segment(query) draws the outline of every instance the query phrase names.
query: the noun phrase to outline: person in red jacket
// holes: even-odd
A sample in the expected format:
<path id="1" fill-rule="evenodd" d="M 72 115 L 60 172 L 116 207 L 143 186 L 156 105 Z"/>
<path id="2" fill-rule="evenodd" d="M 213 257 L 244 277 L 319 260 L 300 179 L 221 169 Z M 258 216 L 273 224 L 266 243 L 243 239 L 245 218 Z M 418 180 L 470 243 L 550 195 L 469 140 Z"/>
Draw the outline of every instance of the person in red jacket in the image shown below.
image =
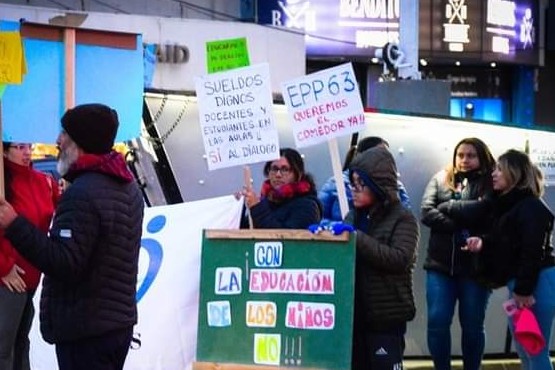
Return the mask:
<path id="1" fill-rule="evenodd" d="M 29 360 L 29 341 L 28 336 L 34 315 L 34 309 L 32 299 L 39 282 L 41 273 L 17 252 L 1 230 L 0 235 L 0 369 L 12 370 L 19 369 L 30 369 Z M 53 178 L 32 168 L 31 159 L 32 145 L 27 143 L 17 143 L 3 142 L 4 165 L 5 195 L 18 213 L 24 216 L 40 229 L 47 232 L 53 215 L 55 204 L 59 195 L 58 186 Z"/>

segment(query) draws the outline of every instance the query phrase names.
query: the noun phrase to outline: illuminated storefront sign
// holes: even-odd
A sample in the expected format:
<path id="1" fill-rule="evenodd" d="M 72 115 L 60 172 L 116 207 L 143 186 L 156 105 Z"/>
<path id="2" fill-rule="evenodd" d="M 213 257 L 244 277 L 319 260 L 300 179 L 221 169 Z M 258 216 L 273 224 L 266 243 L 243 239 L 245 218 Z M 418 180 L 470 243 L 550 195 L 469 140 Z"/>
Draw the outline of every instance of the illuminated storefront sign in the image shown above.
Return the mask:
<path id="1" fill-rule="evenodd" d="M 483 6 L 482 0 L 420 0 L 420 44 L 421 56 L 437 58 L 476 59 L 480 59 L 482 34 L 481 30 L 483 22 L 482 12 Z M 421 40 L 424 36 L 428 40 Z"/>
<path id="2" fill-rule="evenodd" d="M 449 0 L 445 7 L 445 12 L 444 16 L 446 21 L 443 25 L 444 31 L 444 36 L 443 41 L 449 44 L 449 51 L 458 52 L 464 52 L 464 45 L 470 43 L 469 32 L 470 25 L 466 23 L 468 18 L 468 7 L 465 3 L 465 0 Z"/>
<path id="3" fill-rule="evenodd" d="M 311 6 L 310 1 L 304 0 L 288 0 L 283 1 L 277 1 L 278 8 L 271 10 L 272 18 L 271 24 L 275 26 L 284 26 L 289 28 L 302 29 L 308 31 L 312 31 L 316 30 L 315 19 L 315 10 Z"/>
<path id="4" fill-rule="evenodd" d="M 484 48 L 484 52 L 487 58 L 509 61 L 515 61 L 523 63 L 534 63 L 537 59 L 537 11 L 535 1 L 525 0 L 514 1 L 504 0 L 488 0 L 486 4 L 486 21 L 483 44 Z"/>
<path id="5" fill-rule="evenodd" d="M 379 1 L 359 1 L 341 0 L 338 26 L 348 29 L 351 28 L 355 30 L 355 45 L 357 49 L 372 48 L 383 47 L 387 42 L 399 42 L 399 0 L 389 2 Z"/>
<path id="6" fill-rule="evenodd" d="M 307 54 L 311 56 L 351 56 L 374 57 L 374 49 L 383 47 L 387 42 L 399 42 L 399 0 L 322 0 L 318 1 L 296 0 L 265 0 L 258 3 L 258 13 L 259 23 L 267 24 L 295 29 L 306 32 L 306 40 Z"/>
<path id="7" fill-rule="evenodd" d="M 537 31 L 537 0 L 420 0 L 419 31 L 420 36 L 419 51 L 422 57 L 428 58 L 485 61 L 502 61 L 527 64 L 538 64 Z M 306 52 L 309 57 L 359 57 L 365 60 L 374 56 L 374 51 L 389 42 L 399 42 L 401 0 L 258 0 L 258 23 L 289 28 L 306 34 Z"/>

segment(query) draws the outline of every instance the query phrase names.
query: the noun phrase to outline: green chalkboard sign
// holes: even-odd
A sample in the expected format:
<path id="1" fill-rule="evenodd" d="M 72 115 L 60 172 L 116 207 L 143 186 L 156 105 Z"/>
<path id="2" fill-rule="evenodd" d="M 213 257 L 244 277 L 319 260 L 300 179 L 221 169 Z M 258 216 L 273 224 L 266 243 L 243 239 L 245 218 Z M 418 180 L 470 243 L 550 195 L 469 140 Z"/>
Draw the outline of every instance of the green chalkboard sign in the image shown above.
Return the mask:
<path id="1" fill-rule="evenodd" d="M 353 315 L 355 245 L 354 235 L 346 233 L 336 237 L 330 234 L 315 235 L 306 230 L 204 230 L 201 261 L 200 296 L 197 342 L 197 361 L 264 366 L 276 366 L 321 369 L 350 369 Z"/>

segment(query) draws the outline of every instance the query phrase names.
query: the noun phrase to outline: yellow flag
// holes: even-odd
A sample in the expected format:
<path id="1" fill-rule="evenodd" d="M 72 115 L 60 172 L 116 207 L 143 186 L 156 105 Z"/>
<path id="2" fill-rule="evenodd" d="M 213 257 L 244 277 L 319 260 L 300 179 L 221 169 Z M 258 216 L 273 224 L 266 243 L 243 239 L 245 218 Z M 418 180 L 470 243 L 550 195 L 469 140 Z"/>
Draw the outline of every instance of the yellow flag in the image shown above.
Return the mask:
<path id="1" fill-rule="evenodd" d="M 19 32 L 0 32 L 0 84 L 21 84 L 24 71 L 27 69 L 24 61 L 22 42 Z"/>

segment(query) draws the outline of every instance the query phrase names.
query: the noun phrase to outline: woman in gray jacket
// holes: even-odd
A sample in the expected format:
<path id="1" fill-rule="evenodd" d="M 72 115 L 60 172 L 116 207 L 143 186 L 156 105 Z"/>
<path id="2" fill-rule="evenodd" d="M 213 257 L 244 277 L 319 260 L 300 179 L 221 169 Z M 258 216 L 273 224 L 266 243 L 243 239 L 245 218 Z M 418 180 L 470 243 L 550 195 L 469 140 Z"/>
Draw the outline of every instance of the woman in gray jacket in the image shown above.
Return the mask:
<path id="1" fill-rule="evenodd" d="M 347 216 L 346 221 L 356 227 L 356 265 L 352 369 L 401 369 L 406 327 L 406 323 L 414 318 L 415 312 L 412 277 L 415 264 L 419 233 L 418 223 L 414 216 L 402 205 L 398 196 L 397 173 L 394 158 L 386 148 L 376 147 L 359 154 L 350 165 L 350 176 L 354 208 Z"/>
<path id="2" fill-rule="evenodd" d="M 478 204 L 483 199 L 491 196 L 493 190 L 491 176 L 495 161 L 486 144 L 478 138 L 464 138 L 454 148 L 452 161 L 447 168 L 438 172 L 429 182 L 423 195 L 421 207 L 421 222 L 430 228 L 430 234 L 424 267 L 426 271 L 427 327 L 427 336 L 428 346 L 436 370 L 451 370 L 451 335 L 450 328 L 457 301 L 462 334 L 462 350 L 464 370 L 478 370 L 482 360 L 485 342 L 484 321 L 490 290 L 478 282 L 474 269 L 474 257 L 462 248 L 469 236 L 482 232 L 484 225 L 479 223 L 483 215 L 476 214 L 472 217 L 473 209 L 479 209 Z"/>

